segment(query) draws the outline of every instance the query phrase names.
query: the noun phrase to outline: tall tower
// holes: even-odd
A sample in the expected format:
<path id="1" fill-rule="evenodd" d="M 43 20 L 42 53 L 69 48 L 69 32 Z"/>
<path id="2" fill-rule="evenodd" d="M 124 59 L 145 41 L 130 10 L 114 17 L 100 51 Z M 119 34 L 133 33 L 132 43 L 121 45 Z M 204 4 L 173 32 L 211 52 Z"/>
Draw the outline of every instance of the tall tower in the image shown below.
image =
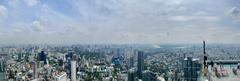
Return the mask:
<path id="1" fill-rule="evenodd" d="M 129 69 L 128 74 L 128 81 L 135 81 L 135 75 L 136 77 L 135 73 L 135 69 L 134 68 L 130 68 L 132 69 Z"/>
<path id="2" fill-rule="evenodd" d="M 4 62 L 5 62 L 3 58 L 0 58 L 0 72 L 4 72 L 5 71 L 4 68 L 5 68 L 4 65 L 5 67 Z"/>
<path id="3" fill-rule="evenodd" d="M 75 53 L 72 57 L 71 66 L 71 81 L 76 81 L 76 67 L 77 63 L 76 65 L 77 57 Z"/>
<path id="4" fill-rule="evenodd" d="M 38 78 L 37 67 L 37 63 L 33 61 L 32 63 L 31 61 L 31 65 L 33 70 L 33 75 L 34 79 Z"/>
<path id="5" fill-rule="evenodd" d="M 18 53 L 18 62 L 20 62 L 22 58 L 22 54 L 20 53 Z"/>
<path id="6" fill-rule="evenodd" d="M 205 41 L 203 41 L 203 47 L 204 59 L 204 68 L 208 68 L 207 65 L 207 57 L 205 49 Z"/>
<path id="7" fill-rule="evenodd" d="M 129 69 L 130 68 L 134 67 L 134 58 L 132 57 L 130 57 L 129 61 L 130 59 L 129 63 L 130 61 L 129 65 Z"/>
<path id="8" fill-rule="evenodd" d="M 139 79 L 143 79 L 142 78 L 143 64 L 144 61 L 143 56 L 143 52 L 142 51 L 138 51 L 138 57 L 137 70 L 137 74 Z"/>
<path id="9" fill-rule="evenodd" d="M 38 61 L 43 62 L 45 65 L 46 63 L 47 56 L 44 51 L 40 51 L 42 52 L 38 54 Z"/>

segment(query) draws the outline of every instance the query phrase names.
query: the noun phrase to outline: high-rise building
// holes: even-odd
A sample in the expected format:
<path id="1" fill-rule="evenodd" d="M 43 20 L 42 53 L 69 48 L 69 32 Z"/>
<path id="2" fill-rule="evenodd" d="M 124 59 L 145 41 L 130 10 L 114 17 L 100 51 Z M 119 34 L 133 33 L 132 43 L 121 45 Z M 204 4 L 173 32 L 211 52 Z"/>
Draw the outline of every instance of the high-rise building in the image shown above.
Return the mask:
<path id="1" fill-rule="evenodd" d="M 208 69 L 206 68 L 208 68 L 207 61 L 207 57 L 205 49 L 205 41 L 203 41 L 203 46 L 204 58 L 204 68 Z"/>
<path id="2" fill-rule="evenodd" d="M 157 78 L 155 74 L 149 70 L 145 70 L 144 72 L 143 70 L 143 77 L 142 81 L 157 81 Z"/>
<path id="3" fill-rule="evenodd" d="M 70 52 L 66 54 L 65 58 L 67 63 L 65 64 L 63 65 L 65 65 L 65 69 L 69 79 L 70 77 L 71 79 L 71 63 L 73 55 L 73 51 L 70 51 Z"/>
<path id="4" fill-rule="evenodd" d="M 0 72 L 4 72 L 5 70 L 5 64 L 4 61 L 5 63 L 4 59 L 0 59 Z"/>
<path id="5" fill-rule="evenodd" d="M 184 79 L 187 81 L 191 81 L 191 68 L 192 70 L 191 66 L 192 62 L 192 57 L 188 57 L 183 60 L 185 60 L 184 67 Z"/>
<path id="6" fill-rule="evenodd" d="M 200 64 L 198 59 L 193 59 L 192 57 L 188 57 L 184 59 L 185 61 L 184 66 L 185 64 L 184 71 L 184 77 L 185 81 L 197 81 L 197 77 L 198 78 L 201 65 L 202 64 Z"/>
<path id="7" fill-rule="evenodd" d="M 135 73 L 135 69 L 134 68 L 130 68 L 132 69 L 129 69 L 128 74 L 128 81 L 135 81 L 135 77 L 136 77 Z"/>
<path id="8" fill-rule="evenodd" d="M 134 58 L 132 57 L 130 57 L 129 62 L 129 68 L 135 67 L 134 66 Z"/>
<path id="9" fill-rule="evenodd" d="M 43 62 L 44 62 L 44 64 L 48 63 L 46 61 L 47 57 L 45 53 L 43 52 L 45 51 L 40 51 L 42 52 L 38 54 L 38 61 Z"/>
<path id="10" fill-rule="evenodd" d="M 59 75 L 55 76 L 55 80 L 53 81 L 67 81 L 67 74 L 64 72 L 63 72 Z"/>
<path id="11" fill-rule="evenodd" d="M 31 64 L 33 71 L 33 75 L 34 79 L 38 78 L 38 76 L 37 73 L 38 75 L 37 70 L 37 63 L 35 62 L 31 62 Z"/>
<path id="12" fill-rule="evenodd" d="M 67 54 L 65 57 L 67 62 L 68 61 L 69 63 L 69 60 L 70 62 L 73 56 L 73 52 L 71 51 L 68 53 Z"/>
<path id="13" fill-rule="evenodd" d="M 20 62 L 22 58 L 22 53 L 18 53 L 18 62 Z"/>
<path id="14" fill-rule="evenodd" d="M 144 68 L 143 65 L 144 62 L 143 53 L 142 51 L 138 51 L 138 58 L 137 62 L 138 60 L 137 67 L 137 74 L 139 79 L 142 79 L 142 72 Z"/>
<path id="15" fill-rule="evenodd" d="M 76 61 L 77 63 L 77 58 L 76 54 L 74 54 L 71 61 L 71 81 L 76 81 L 76 72 L 77 68 L 76 65 L 77 67 Z"/>

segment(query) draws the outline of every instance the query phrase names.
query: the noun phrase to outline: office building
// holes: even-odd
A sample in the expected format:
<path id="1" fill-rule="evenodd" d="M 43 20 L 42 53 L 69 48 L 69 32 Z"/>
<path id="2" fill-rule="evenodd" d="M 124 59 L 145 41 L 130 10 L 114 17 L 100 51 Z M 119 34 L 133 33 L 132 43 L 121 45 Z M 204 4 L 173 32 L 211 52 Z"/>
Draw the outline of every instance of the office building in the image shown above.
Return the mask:
<path id="1" fill-rule="evenodd" d="M 132 69 L 129 69 L 128 74 L 128 81 L 136 81 L 135 78 L 136 78 L 136 74 L 134 73 L 136 73 L 134 68 L 130 68 Z"/>
<path id="2" fill-rule="evenodd" d="M 134 58 L 132 57 L 130 57 L 129 61 L 130 59 L 129 63 L 130 61 L 129 65 L 129 69 L 130 68 L 134 67 Z"/>
<path id="3" fill-rule="evenodd" d="M 138 56 L 137 60 L 138 58 L 137 62 L 138 60 L 137 67 L 137 74 L 139 79 L 142 79 L 142 72 L 144 68 L 143 63 L 144 63 L 143 52 L 142 51 L 138 51 Z"/>
<path id="4" fill-rule="evenodd" d="M 37 67 L 37 66 L 36 62 L 31 62 L 31 67 L 33 71 L 33 75 L 34 79 L 38 78 Z"/>
<path id="5" fill-rule="evenodd" d="M 77 58 L 76 54 L 74 54 L 71 61 L 71 81 L 76 81 L 76 74 L 77 66 L 76 68 L 77 64 L 76 61 L 77 63 Z"/>
<path id="6" fill-rule="evenodd" d="M 43 52 L 45 51 L 40 51 L 42 52 L 38 54 L 38 61 L 43 62 L 45 64 L 47 64 L 46 59 L 47 59 L 47 55 Z"/>
<path id="7" fill-rule="evenodd" d="M 184 59 L 185 61 L 184 66 L 185 64 L 184 71 L 184 79 L 187 81 L 197 81 L 198 78 L 201 65 L 202 64 L 200 64 L 198 59 L 193 59 L 192 57 L 188 57 Z"/>
<path id="8" fill-rule="evenodd" d="M 55 80 L 53 81 L 67 81 L 67 74 L 64 72 L 60 73 L 59 75 L 55 76 Z"/>

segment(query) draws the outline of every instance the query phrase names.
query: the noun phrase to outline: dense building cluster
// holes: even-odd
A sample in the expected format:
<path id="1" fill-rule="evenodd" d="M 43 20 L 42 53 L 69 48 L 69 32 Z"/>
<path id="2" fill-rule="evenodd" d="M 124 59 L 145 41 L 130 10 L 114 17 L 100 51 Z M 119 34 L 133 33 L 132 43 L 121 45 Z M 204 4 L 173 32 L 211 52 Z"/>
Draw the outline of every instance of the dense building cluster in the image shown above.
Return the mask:
<path id="1" fill-rule="evenodd" d="M 60 46 L 38 45 L 25 45 L 21 46 L 2 46 L 0 49 L 1 54 L 0 57 L 0 81 L 140 81 L 138 80 L 147 81 L 199 81 L 201 74 L 203 59 L 203 50 L 201 45 L 163 45 L 159 46 L 153 45 L 82 45 Z M 205 54 L 210 58 L 207 60 L 226 59 L 240 59 L 236 56 L 239 56 L 240 47 L 232 47 L 228 45 L 210 45 L 206 48 L 207 53 Z M 215 51 L 218 49 L 221 51 Z M 234 56 L 234 58 L 230 57 Z M 230 56 L 223 56 L 228 55 Z"/>

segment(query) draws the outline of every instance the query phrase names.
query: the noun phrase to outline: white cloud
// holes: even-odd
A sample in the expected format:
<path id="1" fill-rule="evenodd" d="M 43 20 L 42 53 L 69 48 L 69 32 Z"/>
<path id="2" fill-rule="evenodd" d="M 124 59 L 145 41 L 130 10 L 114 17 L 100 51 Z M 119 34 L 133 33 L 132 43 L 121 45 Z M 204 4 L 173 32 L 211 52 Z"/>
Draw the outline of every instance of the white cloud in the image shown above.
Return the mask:
<path id="1" fill-rule="evenodd" d="M 240 9 L 238 7 L 234 7 L 232 8 L 226 13 L 234 17 L 238 17 L 239 19 L 240 15 Z"/>
<path id="2" fill-rule="evenodd" d="M 33 6 L 37 5 L 40 1 L 41 0 L 24 0 L 27 5 L 29 6 Z"/>
<path id="3" fill-rule="evenodd" d="M 208 13 L 204 11 L 200 11 L 196 12 L 196 15 L 208 15 Z"/>
<path id="4" fill-rule="evenodd" d="M 140 33 L 133 33 L 130 32 L 122 34 L 123 37 L 131 38 L 135 39 L 142 38 L 147 38 L 151 36 L 150 34 Z"/>
<path id="5" fill-rule="evenodd" d="M 122 33 L 121 36 L 121 40 L 126 43 L 159 43 L 163 41 L 166 42 L 166 39 L 168 39 L 168 37 L 166 33 L 142 33 L 140 32 L 136 33 L 128 32 L 124 32 L 126 33 Z"/>
<path id="6" fill-rule="evenodd" d="M 38 21 L 33 21 L 31 25 L 31 27 L 33 30 L 34 31 L 40 32 L 43 31 L 44 27 L 42 26 L 44 26 L 42 22 Z"/>
<path id="7" fill-rule="evenodd" d="M 20 5 L 26 5 L 32 7 L 30 6 L 34 6 L 40 3 L 40 0 L 8 0 L 8 4 L 11 6 L 16 8 Z"/>
<path id="8" fill-rule="evenodd" d="M 19 29 L 14 29 L 14 32 L 21 33 L 19 32 L 23 32 L 23 30 Z"/>
<path id="9" fill-rule="evenodd" d="M 9 1 L 8 4 L 12 6 L 16 7 L 17 3 L 18 5 L 19 0 L 7 0 Z"/>
<path id="10" fill-rule="evenodd" d="M 16 22 L 22 23 L 25 25 L 15 26 L 7 26 L 10 28 L 15 28 L 17 29 L 10 29 L 12 33 L 17 32 L 22 32 L 24 39 L 33 39 L 28 37 L 35 37 L 40 39 L 37 41 L 44 41 L 46 42 L 51 41 L 53 42 L 61 40 L 61 42 L 79 41 L 88 43 L 92 41 L 92 42 L 96 43 L 101 42 L 108 42 L 113 43 L 120 42 L 124 43 L 129 41 L 133 43 L 147 43 L 170 42 L 197 42 L 203 40 L 203 39 L 215 41 L 227 39 L 234 40 L 223 34 L 231 34 L 233 27 L 230 27 L 234 24 L 223 21 L 225 17 L 219 12 L 225 12 L 223 8 L 227 7 L 224 5 L 218 9 L 213 9 L 213 5 L 209 5 L 208 1 L 204 1 L 198 0 L 198 1 L 202 3 L 193 2 L 197 0 L 187 1 L 183 0 L 170 1 L 172 0 L 70 0 L 66 0 L 68 4 L 63 4 L 51 3 L 46 2 L 38 0 L 9 0 L 17 6 L 12 8 L 10 4 L 9 9 L 15 9 L 10 11 L 19 13 L 16 13 L 17 18 L 13 18 L 9 18 L 9 20 L 14 19 L 12 23 L 16 24 Z M 233 8 L 228 12 L 236 16 L 240 13 L 238 8 Z M 21 38 L 18 33 L 18 35 L 14 35 L 11 37 Z M 61 9 L 55 7 L 63 5 Z M 15 16 L 15 13 L 13 15 L 9 14 L 10 17 Z M 35 6 L 36 7 L 26 8 L 29 6 Z M 31 22 L 29 28 L 29 21 L 36 20 Z M 232 25 L 225 28 L 220 26 L 227 26 Z M 24 31 L 37 31 L 35 32 L 26 32 Z M 46 37 L 46 40 L 40 40 Z M 3 11 L 5 7 L 4 6 L 2 9 Z M 1 6 L 0 8 L 0 12 L 1 14 Z M 22 26 L 23 28 L 17 28 Z M 7 27 L 5 30 L 9 30 Z M 69 7 L 64 7 L 67 5 Z"/>
<path id="11" fill-rule="evenodd" d="M 213 16 L 173 16 L 169 18 L 170 20 L 177 21 L 191 21 L 195 20 L 200 21 L 216 21 L 220 19 L 219 17 Z"/>
<path id="12" fill-rule="evenodd" d="M 6 18 L 7 14 L 7 8 L 5 6 L 1 5 L 0 6 L 0 28 L 3 23 L 5 18 Z"/>
<path id="13" fill-rule="evenodd" d="M 5 6 L 1 5 L 0 6 L 0 18 L 7 15 L 6 13 L 7 9 Z"/>

